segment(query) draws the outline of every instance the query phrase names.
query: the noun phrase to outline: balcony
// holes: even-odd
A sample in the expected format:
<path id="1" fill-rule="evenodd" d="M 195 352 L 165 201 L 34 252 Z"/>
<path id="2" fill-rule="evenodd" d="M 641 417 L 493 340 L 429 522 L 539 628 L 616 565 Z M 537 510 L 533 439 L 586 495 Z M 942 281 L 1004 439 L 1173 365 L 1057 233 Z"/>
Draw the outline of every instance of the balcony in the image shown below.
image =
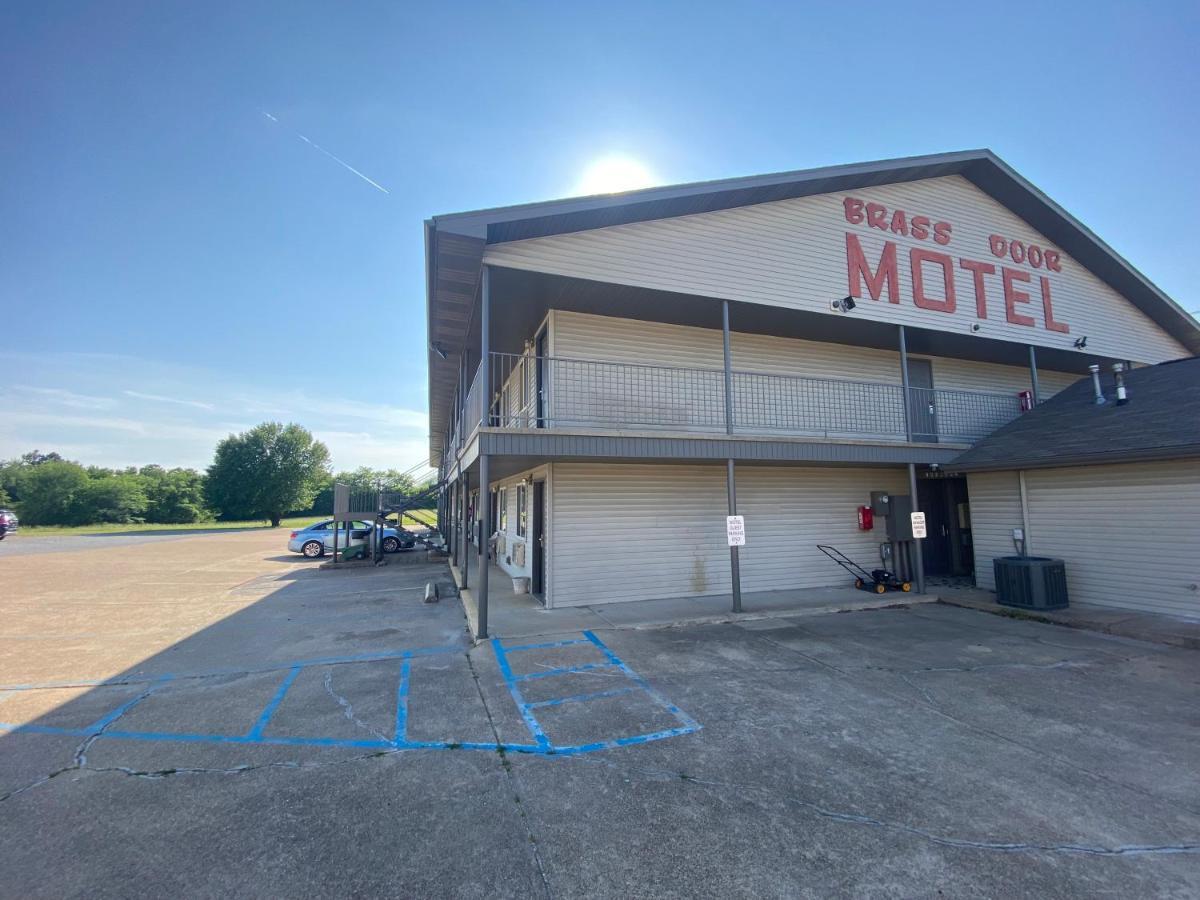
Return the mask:
<path id="1" fill-rule="evenodd" d="M 494 397 L 487 426 L 502 429 L 599 429 L 726 434 L 725 374 L 723 369 L 689 368 L 493 353 L 490 362 Z M 851 440 L 906 442 L 905 393 L 902 385 L 831 378 L 794 376 L 735 370 L 731 374 L 731 413 L 733 434 Z M 907 400 L 914 441 L 971 444 L 1020 415 L 1021 405 L 1015 394 L 910 387 Z M 457 451 L 483 421 L 480 368 L 476 370 L 462 414 L 451 428 L 449 447 Z"/>

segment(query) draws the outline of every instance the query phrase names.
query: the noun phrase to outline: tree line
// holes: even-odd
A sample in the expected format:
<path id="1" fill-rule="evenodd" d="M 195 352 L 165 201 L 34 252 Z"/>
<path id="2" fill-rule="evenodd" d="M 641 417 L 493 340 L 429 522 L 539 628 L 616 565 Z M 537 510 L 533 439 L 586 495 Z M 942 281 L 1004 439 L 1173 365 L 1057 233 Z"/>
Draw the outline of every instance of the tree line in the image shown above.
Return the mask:
<path id="1" fill-rule="evenodd" d="M 118 469 L 84 465 L 53 452 L 34 451 L 0 463 L 0 507 L 15 509 L 23 525 L 139 524 L 144 523 L 182 524 L 219 520 L 268 520 L 276 526 L 285 515 L 329 515 L 332 511 L 334 481 L 349 483 L 354 490 L 412 491 L 417 487 L 410 476 L 399 471 L 363 468 L 333 473 L 327 447 L 299 425 L 268 422 L 218 442 L 212 464 L 203 472 L 188 468 L 151 465 Z"/>

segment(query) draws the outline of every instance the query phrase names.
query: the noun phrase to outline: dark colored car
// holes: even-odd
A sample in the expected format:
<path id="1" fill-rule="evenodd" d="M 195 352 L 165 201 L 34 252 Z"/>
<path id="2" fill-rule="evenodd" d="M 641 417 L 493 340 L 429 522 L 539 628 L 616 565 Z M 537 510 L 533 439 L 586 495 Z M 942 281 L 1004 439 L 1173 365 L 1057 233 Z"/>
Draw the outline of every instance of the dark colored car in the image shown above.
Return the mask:
<path id="1" fill-rule="evenodd" d="M 4 509 L 0 509 L 0 540 L 4 539 L 6 535 L 17 531 L 19 527 L 19 521 L 15 513 L 9 510 Z"/>

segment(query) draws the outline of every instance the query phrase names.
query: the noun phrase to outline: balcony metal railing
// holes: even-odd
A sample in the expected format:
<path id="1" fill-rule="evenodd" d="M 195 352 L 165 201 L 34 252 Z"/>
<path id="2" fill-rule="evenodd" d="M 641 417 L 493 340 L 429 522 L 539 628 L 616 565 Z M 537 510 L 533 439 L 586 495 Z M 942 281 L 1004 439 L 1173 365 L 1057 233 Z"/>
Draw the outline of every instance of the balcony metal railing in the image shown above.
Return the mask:
<path id="1" fill-rule="evenodd" d="M 488 363 L 493 398 L 485 424 L 481 390 L 481 369 L 476 371 L 452 444 L 460 448 L 479 424 L 502 428 L 597 428 L 725 433 L 726 425 L 724 370 L 494 353 Z M 736 433 L 906 441 L 905 394 L 902 385 L 830 378 L 732 371 L 732 430 Z M 1020 400 L 1015 394 L 939 389 L 910 388 L 907 405 L 915 441 L 973 443 L 1020 414 Z"/>

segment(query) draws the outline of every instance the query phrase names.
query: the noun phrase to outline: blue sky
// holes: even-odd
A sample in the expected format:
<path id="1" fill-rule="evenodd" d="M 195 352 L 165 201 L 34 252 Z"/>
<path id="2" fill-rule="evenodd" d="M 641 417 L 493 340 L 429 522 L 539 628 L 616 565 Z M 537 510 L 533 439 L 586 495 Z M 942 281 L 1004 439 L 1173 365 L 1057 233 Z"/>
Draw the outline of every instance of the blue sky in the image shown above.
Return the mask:
<path id="1" fill-rule="evenodd" d="M 988 146 L 1081 219 L 1189 310 L 1200 309 L 1196 90 L 1200 82 L 1198 3 L 920 4 L 755 3 L 289 3 L 9 3 L 0 16 L 0 459 L 37 447 L 100 464 L 206 465 L 217 438 L 269 418 L 299 421 L 328 442 L 337 468 L 371 465 L 405 468 L 425 455 L 426 408 L 422 220 L 432 214 L 570 195 L 591 162 L 615 154 L 639 159 L 661 184 Z M 387 190 L 378 189 L 296 135 L 301 134 Z M 358 348 L 357 360 L 337 366 L 345 348 Z"/>

